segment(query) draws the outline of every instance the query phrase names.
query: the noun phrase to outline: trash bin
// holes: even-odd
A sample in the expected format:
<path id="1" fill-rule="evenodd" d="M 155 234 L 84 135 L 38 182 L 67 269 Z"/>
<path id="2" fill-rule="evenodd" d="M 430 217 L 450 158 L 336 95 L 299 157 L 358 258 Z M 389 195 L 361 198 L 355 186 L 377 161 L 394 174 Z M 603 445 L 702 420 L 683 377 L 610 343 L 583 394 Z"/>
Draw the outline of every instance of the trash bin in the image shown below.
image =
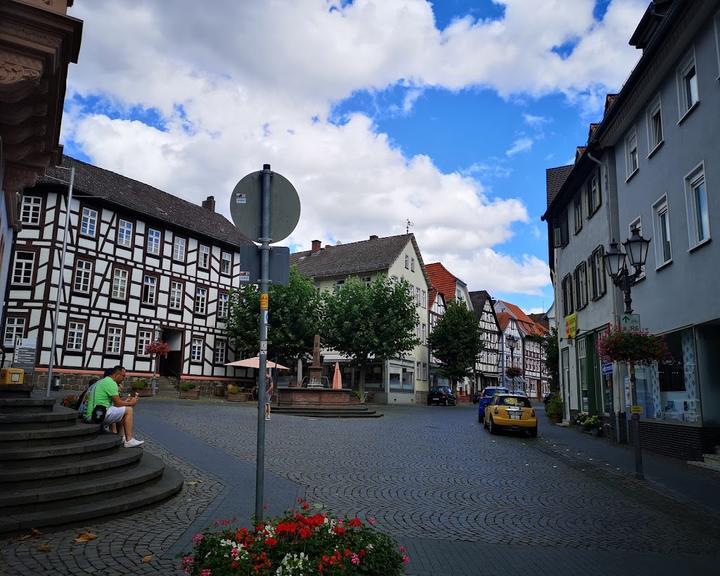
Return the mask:
<path id="1" fill-rule="evenodd" d="M 213 395 L 216 397 L 225 397 L 225 385 L 221 383 L 216 383 L 213 387 Z"/>
<path id="2" fill-rule="evenodd" d="M 0 371 L 0 385 L 11 385 L 24 384 L 24 370 L 21 368 L 2 368 Z"/>

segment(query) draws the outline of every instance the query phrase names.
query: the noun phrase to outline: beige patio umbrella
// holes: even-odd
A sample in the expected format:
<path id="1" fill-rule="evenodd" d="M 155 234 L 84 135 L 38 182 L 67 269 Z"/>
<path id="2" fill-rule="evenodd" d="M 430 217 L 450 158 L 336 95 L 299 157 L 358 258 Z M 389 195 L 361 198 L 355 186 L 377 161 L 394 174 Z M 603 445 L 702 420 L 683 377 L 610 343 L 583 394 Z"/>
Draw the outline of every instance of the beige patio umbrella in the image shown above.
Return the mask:
<path id="1" fill-rule="evenodd" d="M 254 357 L 235 361 L 225 364 L 226 366 L 250 368 L 259 369 L 260 360 L 258 356 Z M 274 362 L 267 360 L 266 363 L 266 368 L 269 369 L 286 370 L 290 370 L 289 368 Z"/>
<path id="2" fill-rule="evenodd" d="M 338 361 L 335 364 L 334 374 L 332 382 L 332 389 L 338 390 L 342 389 L 342 377 Z"/>

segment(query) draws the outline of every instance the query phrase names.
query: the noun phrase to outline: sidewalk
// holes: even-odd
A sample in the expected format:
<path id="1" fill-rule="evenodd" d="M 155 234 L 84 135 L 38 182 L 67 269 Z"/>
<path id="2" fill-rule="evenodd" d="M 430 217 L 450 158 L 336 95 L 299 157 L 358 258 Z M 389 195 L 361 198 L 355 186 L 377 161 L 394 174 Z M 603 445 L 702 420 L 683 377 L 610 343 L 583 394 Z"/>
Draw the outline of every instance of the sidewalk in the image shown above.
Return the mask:
<path id="1" fill-rule="evenodd" d="M 720 474 L 704 469 L 691 466 L 684 461 L 656 454 L 643 449 L 644 472 L 647 486 L 683 502 L 691 502 L 715 514 L 720 515 Z M 580 432 L 576 427 L 562 427 L 551 424 L 544 413 L 544 406 L 536 406 L 540 431 L 540 445 L 563 455 L 576 461 L 622 475 L 634 475 L 635 469 L 634 450 L 632 446 L 612 443 L 605 438 L 599 438 Z"/>

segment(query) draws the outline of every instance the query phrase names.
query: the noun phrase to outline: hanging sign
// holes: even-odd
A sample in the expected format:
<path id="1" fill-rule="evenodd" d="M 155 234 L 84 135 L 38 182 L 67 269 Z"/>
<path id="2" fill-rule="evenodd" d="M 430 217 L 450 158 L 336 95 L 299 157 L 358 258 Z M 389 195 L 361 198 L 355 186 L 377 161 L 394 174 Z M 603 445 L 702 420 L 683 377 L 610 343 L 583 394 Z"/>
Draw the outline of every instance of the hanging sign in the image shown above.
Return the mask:
<path id="1" fill-rule="evenodd" d="M 264 293 L 260 294 L 260 309 L 263 310 L 268 310 L 269 302 L 269 296 L 267 293 Z"/>
<path id="2" fill-rule="evenodd" d="M 574 339 L 577 333 L 577 313 L 574 313 L 564 317 L 565 327 L 565 337 L 569 339 Z"/>

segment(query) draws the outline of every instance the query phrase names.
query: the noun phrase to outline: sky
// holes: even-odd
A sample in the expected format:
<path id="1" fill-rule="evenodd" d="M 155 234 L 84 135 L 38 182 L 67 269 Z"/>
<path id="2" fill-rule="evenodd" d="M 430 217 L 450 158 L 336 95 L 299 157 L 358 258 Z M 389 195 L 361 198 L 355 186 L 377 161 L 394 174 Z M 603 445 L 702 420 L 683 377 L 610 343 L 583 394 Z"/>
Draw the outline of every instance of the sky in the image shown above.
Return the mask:
<path id="1" fill-rule="evenodd" d="M 197 204 L 212 194 L 220 211 L 229 216 L 230 194 L 240 178 L 267 163 L 293 183 L 302 201 L 298 228 L 282 243 L 294 250 L 309 249 L 312 239 L 334 244 L 405 233 L 408 229 L 416 235 L 425 263 L 440 261 L 472 290 L 488 290 L 494 297 L 514 302 L 530 313 L 545 310 L 553 301 L 547 257 L 547 228 L 540 218 L 546 209 L 545 168 L 572 163 L 576 146 L 586 143 L 589 123 L 601 119 L 605 93 L 618 91 L 641 54 L 627 43 L 648 4 L 647 0 L 289 0 L 172 0 L 76 1 L 69 14 L 85 21 L 79 62 L 70 67 L 61 139 L 67 154 L 149 184 Z"/>

